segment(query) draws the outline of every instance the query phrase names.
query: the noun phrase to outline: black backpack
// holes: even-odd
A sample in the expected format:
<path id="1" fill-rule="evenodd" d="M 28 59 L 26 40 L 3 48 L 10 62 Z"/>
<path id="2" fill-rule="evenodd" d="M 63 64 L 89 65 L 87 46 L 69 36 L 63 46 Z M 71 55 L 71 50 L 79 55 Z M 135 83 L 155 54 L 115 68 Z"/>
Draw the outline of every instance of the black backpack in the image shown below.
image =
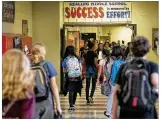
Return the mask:
<path id="1" fill-rule="evenodd" d="M 44 67 L 44 66 L 46 62 L 47 61 L 44 61 L 36 64 L 32 64 L 32 68 L 31 66 L 32 69 L 35 73 L 35 83 L 36 81 L 35 92 L 36 102 L 40 102 L 47 99 L 49 94 L 49 90 L 48 79 L 45 68 Z"/>
<path id="2" fill-rule="evenodd" d="M 119 106 L 124 107 L 135 110 L 148 110 L 152 108 L 154 106 L 156 98 L 155 97 L 153 91 L 153 87 L 150 80 L 150 76 L 149 74 L 150 68 L 148 63 L 142 59 L 133 59 L 133 60 L 124 65 L 123 70 L 121 76 L 121 85 L 120 89 L 121 89 L 118 93 Z"/>

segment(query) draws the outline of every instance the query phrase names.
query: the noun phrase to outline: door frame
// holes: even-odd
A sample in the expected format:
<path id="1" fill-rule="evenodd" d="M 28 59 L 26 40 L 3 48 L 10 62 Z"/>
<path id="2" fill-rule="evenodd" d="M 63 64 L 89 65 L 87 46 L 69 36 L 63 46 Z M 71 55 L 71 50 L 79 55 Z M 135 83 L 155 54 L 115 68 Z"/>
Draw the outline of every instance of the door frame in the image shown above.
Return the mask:
<path id="1" fill-rule="evenodd" d="M 94 23 L 64 23 L 63 26 L 63 33 L 65 33 L 65 28 L 68 27 L 74 27 L 79 26 L 80 27 L 87 26 L 85 27 L 89 26 L 93 27 L 106 26 L 125 26 L 130 25 L 128 26 L 132 27 L 133 30 L 131 31 L 135 30 L 134 31 L 132 34 L 133 39 L 137 34 L 137 24 L 125 23 L 111 23 L 113 24 L 107 23 L 96 23 L 98 24 Z M 61 56 L 62 58 L 64 53 L 65 47 L 64 49 L 65 44 L 66 43 L 61 40 L 61 45 L 62 45 L 61 49 L 62 47 L 61 52 Z M 65 38 L 65 35 L 63 35 L 63 38 Z"/>
<path id="2" fill-rule="evenodd" d="M 96 27 L 101 26 L 125 26 L 130 25 L 128 26 L 132 27 L 133 30 L 131 31 L 135 30 L 134 31 L 132 34 L 132 38 L 134 38 L 137 34 L 137 24 L 125 23 L 64 23 L 63 26 L 62 34 L 61 35 L 62 37 L 60 47 L 61 45 L 60 49 L 61 48 L 60 52 L 61 52 L 60 56 L 61 56 L 60 62 L 61 64 L 63 60 L 63 56 L 65 51 L 65 46 L 64 48 L 65 44 L 65 31 L 66 27 L 70 27 L 81 26 L 83 27 L 84 26 L 88 27 L 87 26 L 95 27 L 98 26 Z M 63 70 L 61 66 L 60 73 L 61 78 L 60 89 L 60 94 L 64 93 L 63 92 L 64 78 Z"/>
<path id="3" fill-rule="evenodd" d="M 89 26 L 93 27 L 106 26 L 125 26 L 130 25 L 128 26 L 133 27 L 134 33 L 133 37 L 135 37 L 137 34 L 137 24 L 125 23 L 120 24 L 122 23 L 118 24 L 118 23 L 109 24 L 111 23 L 107 24 L 103 23 L 98 24 L 90 23 L 89 24 L 83 23 L 85 24 L 79 23 L 64 23 L 63 25 L 63 29 L 65 29 L 67 27 L 74 27 L 79 26 L 80 27 L 87 26 L 85 27 Z"/>

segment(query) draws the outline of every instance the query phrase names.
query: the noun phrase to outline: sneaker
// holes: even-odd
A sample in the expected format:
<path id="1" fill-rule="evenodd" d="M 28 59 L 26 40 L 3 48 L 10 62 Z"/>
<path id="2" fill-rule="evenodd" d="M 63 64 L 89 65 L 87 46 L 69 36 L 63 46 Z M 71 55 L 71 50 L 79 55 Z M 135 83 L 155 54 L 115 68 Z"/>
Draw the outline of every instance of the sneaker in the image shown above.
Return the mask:
<path id="1" fill-rule="evenodd" d="M 94 98 L 90 97 L 89 98 L 90 103 L 94 103 L 93 99 Z"/>
<path id="2" fill-rule="evenodd" d="M 67 110 L 72 111 L 76 110 L 75 109 L 74 107 L 71 107 Z"/>
<path id="3" fill-rule="evenodd" d="M 75 104 L 73 104 L 74 109 L 75 108 Z"/>
<path id="4" fill-rule="evenodd" d="M 111 119 L 111 116 L 106 114 L 106 111 L 104 111 L 104 115 L 110 119 Z"/>
<path id="5" fill-rule="evenodd" d="M 87 101 L 86 105 L 90 105 L 90 101 Z"/>

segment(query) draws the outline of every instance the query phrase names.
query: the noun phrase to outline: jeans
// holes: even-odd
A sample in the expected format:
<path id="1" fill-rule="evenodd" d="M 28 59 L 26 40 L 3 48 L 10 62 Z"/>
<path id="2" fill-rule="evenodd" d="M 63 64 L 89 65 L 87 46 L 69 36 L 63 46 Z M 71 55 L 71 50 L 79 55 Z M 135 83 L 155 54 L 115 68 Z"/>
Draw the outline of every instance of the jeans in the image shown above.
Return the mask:
<path id="1" fill-rule="evenodd" d="M 106 108 L 107 106 L 106 113 L 106 114 L 111 116 L 112 111 L 113 97 L 114 86 L 112 86 L 112 92 L 109 96 L 107 100 L 107 105 Z"/>
<path id="2" fill-rule="evenodd" d="M 77 96 L 77 92 L 69 92 L 69 101 L 70 107 L 74 107 L 76 100 Z"/>
<path id="3" fill-rule="evenodd" d="M 88 74 L 90 75 L 86 75 L 86 100 L 89 101 L 89 91 L 91 78 L 92 76 L 92 85 L 90 97 L 93 97 L 95 91 L 97 78 L 97 75 L 93 74 Z"/>

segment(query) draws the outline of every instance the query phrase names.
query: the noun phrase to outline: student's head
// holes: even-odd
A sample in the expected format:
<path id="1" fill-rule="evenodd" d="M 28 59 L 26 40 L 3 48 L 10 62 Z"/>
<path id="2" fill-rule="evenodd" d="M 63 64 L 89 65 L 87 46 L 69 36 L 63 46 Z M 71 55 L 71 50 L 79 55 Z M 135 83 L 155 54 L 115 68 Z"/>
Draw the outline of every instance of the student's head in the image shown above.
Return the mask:
<path id="1" fill-rule="evenodd" d="M 36 63 L 40 62 L 41 61 L 45 60 L 46 50 L 44 45 L 40 43 L 35 43 L 34 45 L 33 43 L 32 50 L 32 61 Z"/>
<path id="2" fill-rule="evenodd" d="M 105 42 L 104 47 L 109 47 L 109 42 Z"/>
<path id="3" fill-rule="evenodd" d="M 113 41 L 112 43 L 112 47 L 114 47 L 116 44 L 117 43 Z"/>
<path id="4" fill-rule="evenodd" d="M 84 46 L 87 47 L 88 45 L 88 41 L 85 41 L 85 42 Z"/>
<path id="5" fill-rule="evenodd" d="M 66 58 L 68 56 L 76 56 L 76 51 L 74 47 L 75 46 L 70 46 L 72 45 L 68 46 L 67 46 L 65 51 L 64 58 Z"/>
<path id="6" fill-rule="evenodd" d="M 121 56 L 122 56 L 122 48 L 119 46 L 115 46 L 112 48 L 112 52 L 111 56 L 115 56 L 117 58 Z"/>
<path id="7" fill-rule="evenodd" d="M 98 49 L 102 50 L 103 48 L 103 43 L 99 43 L 98 45 Z"/>
<path id="8" fill-rule="evenodd" d="M 132 43 L 132 52 L 135 57 L 144 57 L 149 51 L 151 47 L 149 43 L 149 41 L 146 37 L 142 36 L 139 36 L 135 37 Z"/>
<path id="9" fill-rule="evenodd" d="M 88 47 L 93 50 L 94 49 L 94 45 L 96 45 L 92 42 L 89 42 Z"/>
<path id="10" fill-rule="evenodd" d="M 123 45 L 125 43 L 123 39 L 122 42 Z"/>
<path id="11" fill-rule="evenodd" d="M 34 83 L 34 76 L 30 69 L 30 62 L 26 55 L 20 50 L 16 49 L 10 49 L 12 50 L 8 50 L 2 57 L 2 97 L 3 99 L 14 100 L 21 100 L 25 99 L 30 98 L 32 93 L 33 93 Z"/>
<path id="12" fill-rule="evenodd" d="M 109 44 L 110 49 L 112 46 L 112 44 Z"/>
<path id="13" fill-rule="evenodd" d="M 103 49 L 102 52 L 102 57 L 105 58 L 110 56 L 110 53 L 107 49 Z"/>

